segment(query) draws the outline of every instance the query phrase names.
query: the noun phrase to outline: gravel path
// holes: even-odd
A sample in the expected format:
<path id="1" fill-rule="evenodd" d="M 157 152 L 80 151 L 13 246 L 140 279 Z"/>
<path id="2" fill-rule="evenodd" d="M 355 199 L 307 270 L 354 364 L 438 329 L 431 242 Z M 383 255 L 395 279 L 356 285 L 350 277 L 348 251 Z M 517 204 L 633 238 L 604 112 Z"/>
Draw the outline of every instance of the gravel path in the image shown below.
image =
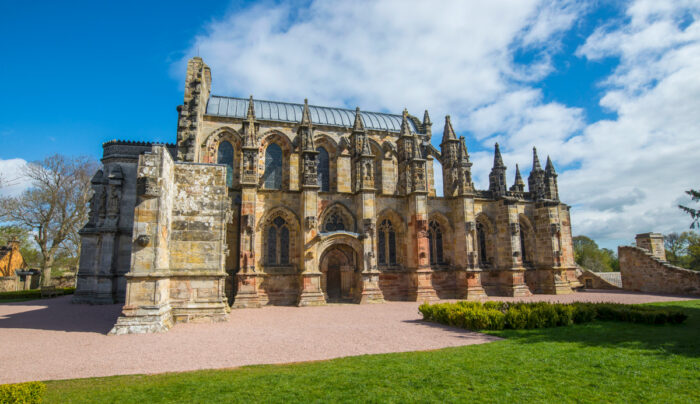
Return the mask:
<path id="1" fill-rule="evenodd" d="M 497 338 L 474 332 L 422 322 L 415 302 L 391 302 L 373 305 L 338 304 L 319 307 L 266 307 L 259 309 L 232 310 L 229 322 L 209 324 L 178 324 L 167 333 L 142 335 L 106 336 L 120 312 L 120 305 L 93 306 L 70 304 L 70 295 L 48 300 L 0 304 L 0 340 L 3 346 L 0 352 L 0 384 L 26 381 L 77 378 L 129 374 L 153 373 L 234 367 L 253 364 L 265 364 L 320 360 L 355 355 L 424 350 L 490 342 Z M 518 300 L 577 301 L 605 301 L 627 303 L 637 303 L 657 301 L 688 300 L 676 297 L 620 292 L 606 292 L 598 291 L 559 296 L 540 295 Z"/>

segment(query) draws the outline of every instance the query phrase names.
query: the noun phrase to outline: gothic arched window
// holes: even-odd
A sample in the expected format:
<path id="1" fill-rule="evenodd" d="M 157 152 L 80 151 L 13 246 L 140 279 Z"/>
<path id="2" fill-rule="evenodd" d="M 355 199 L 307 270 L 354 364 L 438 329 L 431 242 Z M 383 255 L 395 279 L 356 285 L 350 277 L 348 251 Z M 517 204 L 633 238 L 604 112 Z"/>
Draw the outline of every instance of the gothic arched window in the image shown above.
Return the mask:
<path id="1" fill-rule="evenodd" d="M 484 265 L 487 264 L 486 240 L 486 236 L 483 224 L 479 223 L 476 225 L 477 231 L 477 235 L 479 251 L 479 258 L 480 264 Z"/>
<path id="2" fill-rule="evenodd" d="M 438 222 L 433 220 L 429 224 L 429 229 L 428 236 L 429 240 L 430 262 L 431 266 L 432 265 L 444 264 L 443 253 L 443 239 L 442 232 L 440 226 Z"/>
<path id="3" fill-rule="evenodd" d="M 275 143 L 271 143 L 266 149 L 265 158 L 265 170 L 263 176 L 264 187 L 267 189 L 281 189 L 282 185 L 283 156 L 281 147 Z"/>
<path id="4" fill-rule="evenodd" d="M 346 230 L 345 221 L 340 213 L 337 209 L 332 212 L 327 216 L 323 225 L 323 231 L 326 232 L 338 231 L 342 230 Z"/>
<path id="5" fill-rule="evenodd" d="M 378 229 L 378 263 L 382 265 L 396 265 L 396 234 L 393 228 L 391 221 L 386 218 L 380 225 Z"/>
<path id="6" fill-rule="evenodd" d="M 318 153 L 316 162 L 317 166 L 318 183 L 320 187 L 320 191 L 330 191 L 330 184 L 329 161 L 329 155 L 324 147 L 318 147 L 316 150 Z"/>
<path id="7" fill-rule="evenodd" d="M 521 226 L 520 233 L 520 239 L 521 251 L 522 261 L 523 263 L 528 262 L 529 262 L 529 258 L 527 254 L 527 250 L 525 240 L 525 236 L 523 230 Z"/>
<path id="8" fill-rule="evenodd" d="M 266 261 L 267 265 L 289 265 L 289 245 L 290 241 L 289 236 L 289 229 L 285 221 L 282 217 L 276 217 L 268 229 L 267 238 L 267 259 Z"/>
<path id="9" fill-rule="evenodd" d="M 234 160 L 233 151 L 233 147 L 230 142 L 226 141 L 222 141 L 218 146 L 217 157 L 217 163 L 227 165 L 227 169 L 226 182 L 229 187 L 232 187 L 233 183 L 233 164 Z"/>

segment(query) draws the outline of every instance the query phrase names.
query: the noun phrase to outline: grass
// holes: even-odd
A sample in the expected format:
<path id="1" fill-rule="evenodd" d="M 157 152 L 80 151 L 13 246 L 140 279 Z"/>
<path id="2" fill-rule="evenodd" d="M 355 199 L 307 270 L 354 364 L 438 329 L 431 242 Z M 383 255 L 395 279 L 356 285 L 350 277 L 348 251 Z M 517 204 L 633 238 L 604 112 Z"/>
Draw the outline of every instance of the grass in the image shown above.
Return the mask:
<path id="1" fill-rule="evenodd" d="M 213 370 L 153 375 L 122 376 L 47 382 L 46 403 L 104 402 L 109 403 L 143 403 L 294 402 L 563 402 L 698 402 L 700 395 L 700 300 L 657 304 L 661 307 L 681 309 L 690 316 L 683 325 L 648 325 L 612 322 L 596 322 L 572 326 L 530 330 L 509 330 L 488 332 L 506 339 L 489 344 L 442 349 L 434 351 L 360 356 L 327 361 L 282 365 L 252 366 L 228 370 Z"/>

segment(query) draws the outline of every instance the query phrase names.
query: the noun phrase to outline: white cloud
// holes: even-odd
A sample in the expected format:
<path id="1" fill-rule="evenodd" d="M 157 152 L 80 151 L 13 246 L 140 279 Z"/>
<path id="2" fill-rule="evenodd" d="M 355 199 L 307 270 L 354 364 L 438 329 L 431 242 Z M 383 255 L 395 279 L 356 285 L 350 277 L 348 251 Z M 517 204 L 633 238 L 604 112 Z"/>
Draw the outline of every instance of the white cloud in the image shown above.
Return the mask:
<path id="1" fill-rule="evenodd" d="M 212 68 L 214 93 L 293 101 L 298 102 L 307 96 L 312 104 L 356 106 L 369 110 L 400 111 L 404 106 L 419 117 L 423 109 L 430 108 L 436 138 L 441 137 L 442 117 L 449 112 L 457 131 L 470 131 L 485 147 L 500 142 L 511 183 L 517 161 L 526 177 L 531 163 L 531 145 L 537 145 L 542 163 L 550 153 L 558 168 L 575 167 L 559 173 L 561 200 L 573 205 L 574 232 L 602 239 L 631 239 L 636 232 L 683 230 L 689 220 L 675 207 L 684 190 L 696 186 L 700 157 L 700 30 L 698 2 L 637 1 L 629 4 L 625 20 L 607 22 L 596 30 L 577 51 L 577 56 L 594 61 L 613 56 L 621 61 L 612 75 L 603 81 L 604 95 L 599 104 L 617 114 L 617 119 L 586 124 L 583 110 L 554 102 L 545 102 L 536 83 L 554 69 L 550 56 L 560 50 L 560 39 L 592 5 L 569 1 L 503 0 L 486 2 L 419 2 L 397 1 L 365 2 L 313 1 L 306 10 L 288 3 L 258 5 L 208 24 L 206 33 L 196 38 L 188 54 L 199 53 Z M 493 157 L 492 152 L 471 152 L 476 186 L 486 188 Z M 519 50 L 538 55 L 528 66 L 514 64 L 514 56 Z M 182 77 L 184 60 L 172 69 Z"/>
<path id="2" fill-rule="evenodd" d="M 0 176 L 2 179 L 2 186 L 0 186 L 0 196 L 16 196 L 30 186 L 29 182 L 23 177 L 22 172 L 23 169 L 27 163 L 25 160 L 18 158 L 13 159 L 0 160 Z"/>

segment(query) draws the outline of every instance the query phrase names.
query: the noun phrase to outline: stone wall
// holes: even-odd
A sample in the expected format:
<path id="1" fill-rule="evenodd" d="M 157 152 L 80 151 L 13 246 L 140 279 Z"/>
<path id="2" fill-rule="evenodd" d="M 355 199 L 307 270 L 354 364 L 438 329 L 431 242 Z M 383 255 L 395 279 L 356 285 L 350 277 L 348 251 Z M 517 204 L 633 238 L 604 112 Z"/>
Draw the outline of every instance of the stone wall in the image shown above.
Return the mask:
<path id="1" fill-rule="evenodd" d="M 14 275 L 12 276 L 1 276 L 0 279 L 0 292 L 8 292 L 17 290 L 17 283 L 18 283 L 17 279 Z"/>
<path id="2" fill-rule="evenodd" d="M 71 274 L 73 275 L 53 276 L 51 279 L 51 284 L 57 288 L 71 288 L 76 286 L 76 274 Z"/>
<path id="3" fill-rule="evenodd" d="M 675 294 L 700 296 L 700 272 L 690 270 L 674 266 L 662 261 L 646 250 L 638 247 L 630 246 L 619 246 L 618 251 L 623 289 L 643 292 Z"/>
<path id="4" fill-rule="evenodd" d="M 175 322 L 204 321 L 224 321 L 228 310 L 225 294 L 226 225 L 230 220 L 231 205 L 226 184 L 226 168 L 220 165 L 189 163 L 175 163 L 165 146 L 153 146 L 152 152 L 139 156 L 137 184 L 137 198 L 134 215 L 131 271 L 125 276 L 127 281 L 126 300 L 122 313 L 111 333 L 116 334 L 158 332 L 167 330 Z"/>

